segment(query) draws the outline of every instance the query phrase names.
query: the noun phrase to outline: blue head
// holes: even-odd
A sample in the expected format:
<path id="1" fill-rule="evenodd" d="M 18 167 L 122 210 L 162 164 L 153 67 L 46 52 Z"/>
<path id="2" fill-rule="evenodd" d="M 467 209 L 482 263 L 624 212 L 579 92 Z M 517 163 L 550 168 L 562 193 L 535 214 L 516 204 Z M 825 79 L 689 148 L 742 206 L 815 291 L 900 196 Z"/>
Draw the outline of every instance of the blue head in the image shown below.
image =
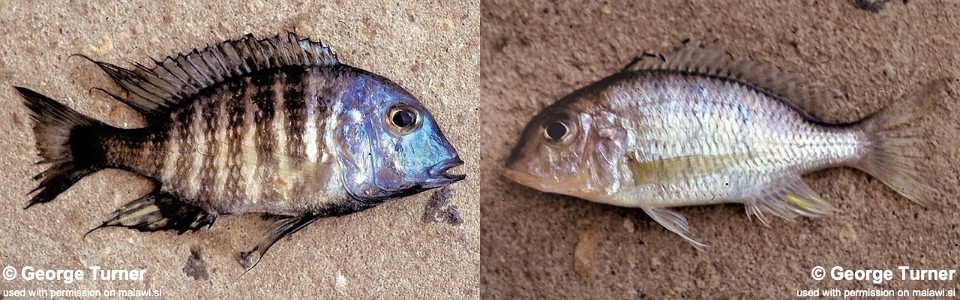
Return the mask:
<path id="1" fill-rule="evenodd" d="M 463 179 L 466 175 L 454 175 L 446 173 L 452 168 L 463 164 L 456 151 L 444 136 L 430 112 L 408 92 L 393 82 L 381 76 L 358 70 L 358 74 L 347 85 L 341 98 L 339 138 L 340 146 L 339 158 L 344 169 L 344 183 L 351 195 L 361 199 L 384 199 L 416 193 L 424 190 L 444 186 Z"/>

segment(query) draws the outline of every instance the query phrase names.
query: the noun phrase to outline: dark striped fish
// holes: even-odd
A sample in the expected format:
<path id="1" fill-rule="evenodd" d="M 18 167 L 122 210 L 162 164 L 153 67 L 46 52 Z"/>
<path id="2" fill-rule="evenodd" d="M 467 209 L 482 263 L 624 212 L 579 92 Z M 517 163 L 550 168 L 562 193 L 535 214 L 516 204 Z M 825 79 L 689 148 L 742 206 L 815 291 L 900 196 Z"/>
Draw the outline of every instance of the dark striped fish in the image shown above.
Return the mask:
<path id="1" fill-rule="evenodd" d="M 148 127 L 132 129 L 118 129 L 87 117 L 47 97 L 25 88 L 17 87 L 31 113 L 41 162 L 51 166 L 33 179 L 41 181 L 27 207 L 51 201 L 83 177 L 105 168 L 119 168 L 154 179 L 156 190 L 121 207 L 98 228 L 117 226 L 146 231 L 173 230 L 182 233 L 211 225 L 219 214 L 257 213 L 281 216 L 255 248 L 241 254 L 241 262 L 249 270 L 276 241 L 323 217 L 344 215 L 366 209 L 391 199 L 450 184 L 466 177 L 447 173 L 449 169 L 463 164 L 427 109 L 399 85 L 382 76 L 340 63 L 327 46 L 290 34 L 285 38 L 279 36 L 258 40 L 250 35 L 160 61 L 152 69 L 139 64 L 131 70 L 91 59 L 123 89 L 122 95 L 107 93 L 147 117 Z"/>

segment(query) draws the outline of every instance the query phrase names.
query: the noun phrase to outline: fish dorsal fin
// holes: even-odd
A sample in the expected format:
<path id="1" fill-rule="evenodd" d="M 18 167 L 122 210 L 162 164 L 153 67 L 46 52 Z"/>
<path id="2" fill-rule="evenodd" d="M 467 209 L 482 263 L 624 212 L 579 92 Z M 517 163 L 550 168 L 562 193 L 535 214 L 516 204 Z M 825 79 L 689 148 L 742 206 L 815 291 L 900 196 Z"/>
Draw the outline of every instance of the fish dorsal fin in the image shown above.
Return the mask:
<path id="1" fill-rule="evenodd" d="M 269 69 L 290 66 L 332 66 L 340 64 L 336 55 L 319 41 L 315 42 L 305 38 L 301 39 L 295 33 L 288 33 L 286 37 L 278 36 L 257 40 L 251 33 L 238 40 L 232 40 L 209 46 L 203 50 L 195 49 L 191 52 L 157 61 L 154 67 L 147 67 L 137 63 L 134 69 L 125 69 L 109 63 L 98 61 L 85 57 L 106 72 L 124 90 L 124 97 L 107 92 L 113 97 L 123 102 L 146 116 L 148 120 L 155 120 L 160 116 L 166 115 L 171 109 L 207 88 L 230 79 Z"/>
<path id="2" fill-rule="evenodd" d="M 662 54 L 645 53 L 626 66 L 623 71 L 632 72 L 669 71 L 691 73 L 718 77 L 738 82 L 777 97 L 796 108 L 807 117 L 816 120 L 811 114 L 821 113 L 823 103 L 839 97 L 840 93 L 825 84 L 808 80 L 800 76 L 783 71 L 772 65 L 751 61 L 747 59 L 735 59 L 729 53 L 718 49 L 696 45 L 692 43 Z"/>

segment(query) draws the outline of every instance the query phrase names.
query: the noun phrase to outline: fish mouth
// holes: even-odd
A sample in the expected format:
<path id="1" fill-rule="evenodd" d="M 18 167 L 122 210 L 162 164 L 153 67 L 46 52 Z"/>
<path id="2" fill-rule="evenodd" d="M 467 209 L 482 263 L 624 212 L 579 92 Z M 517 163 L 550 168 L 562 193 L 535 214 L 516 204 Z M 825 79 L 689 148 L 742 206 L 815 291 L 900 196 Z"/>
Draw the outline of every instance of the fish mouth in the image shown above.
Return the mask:
<path id="1" fill-rule="evenodd" d="M 539 191 L 547 193 L 564 194 L 564 187 L 558 183 L 551 184 L 549 180 L 548 182 L 549 177 L 539 177 L 524 171 L 512 168 L 508 168 L 501 172 L 502 176 L 514 182 L 527 187 L 535 189 Z"/>
<path id="2" fill-rule="evenodd" d="M 465 179 L 466 175 L 464 174 L 451 174 L 447 172 L 451 169 L 462 165 L 465 163 L 458 157 L 457 157 L 440 162 L 429 169 L 428 174 L 432 179 L 423 185 L 424 188 L 432 188 L 445 186 L 458 181 Z"/>
<path id="3" fill-rule="evenodd" d="M 506 168 L 501 174 L 508 179 L 525 186 L 533 188 L 541 191 L 545 191 L 544 190 L 540 181 L 536 178 L 524 172 L 509 168 Z"/>

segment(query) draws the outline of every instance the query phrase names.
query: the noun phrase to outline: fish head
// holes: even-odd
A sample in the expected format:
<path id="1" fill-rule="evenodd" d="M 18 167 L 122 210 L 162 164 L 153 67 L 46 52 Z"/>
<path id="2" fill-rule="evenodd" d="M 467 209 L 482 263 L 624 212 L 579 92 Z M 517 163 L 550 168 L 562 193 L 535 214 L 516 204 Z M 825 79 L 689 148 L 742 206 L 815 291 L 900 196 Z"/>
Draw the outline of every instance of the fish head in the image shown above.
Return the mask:
<path id="1" fill-rule="evenodd" d="M 617 172 L 617 166 L 622 155 L 625 134 L 613 124 L 615 116 L 599 111 L 587 101 L 574 102 L 568 101 L 561 101 L 544 109 L 527 124 L 507 161 L 503 175 L 516 182 L 544 192 L 567 195 L 589 200 L 599 199 L 612 193 L 619 184 Z"/>
<path id="2" fill-rule="evenodd" d="M 413 194 L 426 190 L 445 186 L 464 179 L 466 175 L 450 173 L 451 169 L 463 164 L 456 150 L 446 138 L 440 129 L 434 116 L 414 96 L 398 85 L 384 78 L 377 76 L 365 84 L 363 103 L 358 120 L 364 130 L 345 136 L 344 140 L 349 140 L 358 145 L 346 150 L 352 158 L 346 165 L 353 178 L 345 180 L 351 193 L 362 198 L 383 199 Z"/>

